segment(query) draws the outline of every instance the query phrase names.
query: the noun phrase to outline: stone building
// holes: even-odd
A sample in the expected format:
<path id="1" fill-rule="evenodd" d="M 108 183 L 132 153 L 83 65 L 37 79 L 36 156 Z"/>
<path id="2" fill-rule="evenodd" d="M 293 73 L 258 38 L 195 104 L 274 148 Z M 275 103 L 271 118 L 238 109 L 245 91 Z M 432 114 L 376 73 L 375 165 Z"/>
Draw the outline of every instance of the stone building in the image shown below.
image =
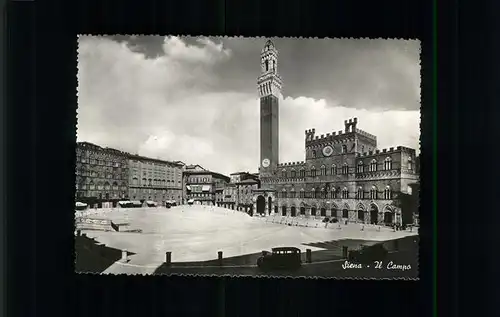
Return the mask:
<path id="1" fill-rule="evenodd" d="M 272 41 L 267 41 L 261 55 L 261 75 L 258 79 L 258 90 L 260 98 L 260 149 L 261 154 L 259 172 L 261 187 L 253 192 L 253 210 L 262 214 L 274 213 L 291 216 L 335 217 L 354 222 L 369 223 L 401 223 L 403 210 L 398 200 L 402 194 L 408 193 L 410 185 L 418 182 L 419 178 L 416 168 L 416 154 L 414 149 L 400 146 L 393 148 L 378 150 L 376 136 L 359 129 L 357 118 L 345 120 L 343 131 L 317 135 L 315 129 L 306 130 L 304 137 L 305 161 L 284 163 L 279 161 L 279 97 L 282 81 L 278 73 L 278 53 Z"/>
<path id="2" fill-rule="evenodd" d="M 221 194 L 220 190 L 225 188 L 225 185 L 229 183 L 230 178 L 221 174 L 207 170 L 198 165 L 194 166 L 193 165 L 186 167 L 183 173 L 183 182 L 185 185 L 183 189 L 185 200 L 194 200 L 196 204 L 209 205 L 215 205 Z"/>
<path id="3" fill-rule="evenodd" d="M 217 189 L 218 194 L 216 200 L 217 206 L 243 211 L 250 213 L 253 208 L 252 197 L 252 191 L 259 188 L 260 182 L 257 175 L 247 172 L 230 173 L 230 182 Z"/>
<path id="4" fill-rule="evenodd" d="M 86 203 L 92 206 L 107 207 L 116 206 L 118 200 L 128 199 L 128 158 L 127 153 L 114 149 L 108 148 L 104 148 L 94 144 L 86 142 L 77 142 L 76 147 L 76 167 L 75 171 L 76 181 L 76 188 L 75 197 L 76 201 Z"/>
<path id="5" fill-rule="evenodd" d="M 243 211 L 250 214 L 253 214 L 254 210 L 253 193 L 260 188 L 260 180 L 253 178 L 249 178 L 237 183 L 238 197 L 237 206 L 237 210 Z"/>
<path id="6" fill-rule="evenodd" d="M 175 201 L 179 203 L 182 201 L 182 174 L 184 166 L 183 162 L 172 162 L 135 155 L 129 155 L 128 159 L 129 173 L 129 196 L 131 200 L 149 201 L 153 201 L 161 205 L 165 205 L 166 201 Z"/>

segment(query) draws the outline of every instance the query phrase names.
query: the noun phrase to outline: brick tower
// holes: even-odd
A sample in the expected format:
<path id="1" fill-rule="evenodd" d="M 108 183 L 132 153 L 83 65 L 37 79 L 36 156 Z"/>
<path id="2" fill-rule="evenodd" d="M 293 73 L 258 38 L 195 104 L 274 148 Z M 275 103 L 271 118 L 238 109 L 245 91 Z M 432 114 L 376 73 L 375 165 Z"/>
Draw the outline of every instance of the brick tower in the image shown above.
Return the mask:
<path id="1" fill-rule="evenodd" d="M 260 166 L 259 173 L 261 178 L 266 178 L 271 177 L 276 169 L 279 162 L 279 96 L 282 86 L 282 81 L 278 73 L 278 53 L 272 41 L 268 39 L 261 53 L 261 73 L 257 81 L 260 100 Z"/>

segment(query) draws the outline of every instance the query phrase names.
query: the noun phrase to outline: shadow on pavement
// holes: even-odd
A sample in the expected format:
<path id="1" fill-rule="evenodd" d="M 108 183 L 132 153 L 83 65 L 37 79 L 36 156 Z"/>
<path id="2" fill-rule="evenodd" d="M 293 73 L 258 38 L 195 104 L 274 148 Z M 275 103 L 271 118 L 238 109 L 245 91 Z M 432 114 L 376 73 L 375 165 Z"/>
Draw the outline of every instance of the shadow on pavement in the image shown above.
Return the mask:
<path id="1" fill-rule="evenodd" d="M 257 260 L 262 254 L 257 253 L 222 259 L 222 264 L 217 260 L 198 262 L 188 262 L 174 263 L 170 265 L 164 264 L 157 268 L 153 274 L 181 274 L 236 275 L 266 276 L 317 277 L 362 278 L 418 278 L 418 258 L 419 236 L 414 236 L 381 242 L 349 239 L 344 240 L 328 241 L 306 244 L 305 245 L 325 249 L 312 252 L 312 263 L 306 263 L 305 252 L 302 253 L 303 267 L 293 270 L 275 270 L 264 272 L 255 266 Z M 384 259 L 373 259 L 374 261 L 381 260 L 382 264 L 378 270 L 374 265 L 360 269 L 347 269 L 342 266 L 346 263 L 342 259 L 342 249 L 345 245 L 351 250 L 359 249 L 363 245 L 371 246 L 380 243 L 391 253 Z M 406 269 L 389 269 L 390 263 L 406 265 Z"/>
<path id="2" fill-rule="evenodd" d="M 100 244 L 93 239 L 83 236 L 75 236 L 75 251 L 76 255 L 75 264 L 75 271 L 79 273 L 101 273 L 117 261 L 122 258 L 122 251 L 117 249 L 111 248 Z M 133 255 L 134 253 L 127 251 L 128 255 Z"/>

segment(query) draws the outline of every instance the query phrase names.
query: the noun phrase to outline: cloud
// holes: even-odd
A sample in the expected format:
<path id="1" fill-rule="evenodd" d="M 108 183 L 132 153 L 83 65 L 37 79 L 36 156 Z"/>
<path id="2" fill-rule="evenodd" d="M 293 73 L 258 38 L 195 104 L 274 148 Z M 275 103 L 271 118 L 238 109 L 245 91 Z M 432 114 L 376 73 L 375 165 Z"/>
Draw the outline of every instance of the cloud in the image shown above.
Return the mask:
<path id="1" fill-rule="evenodd" d="M 209 39 L 204 37 L 197 39 L 197 41 L 201 46 L 188 45 L 179 38 L 177 37 L 170 36 L 165 38 L 163 45 L 163 49 L 170 59 L 198 63 L 202 63 L 213 64 L 230 57 L 231 55 L 231 51 L 223 48 L 223 44 L 217 44 Z"/>
<path id="2" fill-rule="evenodd" d="M 199 164 L 214 171 L 227 174 L 238 171 L 256 171 L 259 163 L 259 104 L 256 92 L 214 89 L 214 85 L 226 79 L 217 70 L 230 63 L 236 56 L 231 49 L 211 39 L 202 38 L 189 45 L 182 39 L 174 37 L 165 38 L 162 45 L 162 54 L 155 58 L 147 57 L 145 53 L 132 48 L 127 42 L 118 42 L 108 38 L 81 37 L 79 42 L 78 139 L 151 157 L 169 160 L 180 160 L 190 164 Z M 315 128 L 319 134 L 343 130 L 343 119 L 358 117 L 359 128 L 378 136 L 379 148 L 402 145 L 418 148 L 420 115 L 418 111 L 383 111 L 365 110 L 343 107 L 339 100 L 315 99 L 303 96 L 291 97 L 287 94 L 280 102 L 280 157 L 282 162 L 304 160 L 304 129 Z M 249 76 L 243 72 L 238 76 Z"/>

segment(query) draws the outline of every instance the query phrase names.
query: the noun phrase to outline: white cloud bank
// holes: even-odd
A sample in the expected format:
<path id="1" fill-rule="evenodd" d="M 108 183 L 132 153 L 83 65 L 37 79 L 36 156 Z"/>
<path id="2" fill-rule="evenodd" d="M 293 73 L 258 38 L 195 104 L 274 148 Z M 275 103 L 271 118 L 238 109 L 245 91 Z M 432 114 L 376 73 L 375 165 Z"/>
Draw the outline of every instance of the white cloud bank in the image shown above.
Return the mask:
<path id="1" fill-rule="evenodd" d="M 233 52 L 206 38 L 201 38 L 196 45 L 188 45 L 179 38 L 166 37 L 163 46 L 165 54 L 154 59 L 146 59 L 142 53 L 136 52 L 131 47 L 107 39 L 95 37 L 81 37 L 79 42 L 78 141 L 86 141 L 160 159 L 184 161 L 189 164 L 199 164 L 211 170 L 226 174 L 238 171 L 256 171 L 259 163 L 259 104 L 257 96 L 233 91 L 221 92 L 212 92 L 210 87 L 218 78 L 213 66 L 230 58 Z M 344 119 L 358 117 L 358 127 L 377 136 L 379 148 L 402 145 L 418 149 L 420 113 L 416 111 L 391 111 L 377 112 L 336 106 L 335 101 L 317 100 L 305 97 L 293 98 L 286 97 L 280 101 L 280 158 L 282 162 L 304 160 L 304 130 L 314 128 L 320 134 L 342 130 Z"/>

